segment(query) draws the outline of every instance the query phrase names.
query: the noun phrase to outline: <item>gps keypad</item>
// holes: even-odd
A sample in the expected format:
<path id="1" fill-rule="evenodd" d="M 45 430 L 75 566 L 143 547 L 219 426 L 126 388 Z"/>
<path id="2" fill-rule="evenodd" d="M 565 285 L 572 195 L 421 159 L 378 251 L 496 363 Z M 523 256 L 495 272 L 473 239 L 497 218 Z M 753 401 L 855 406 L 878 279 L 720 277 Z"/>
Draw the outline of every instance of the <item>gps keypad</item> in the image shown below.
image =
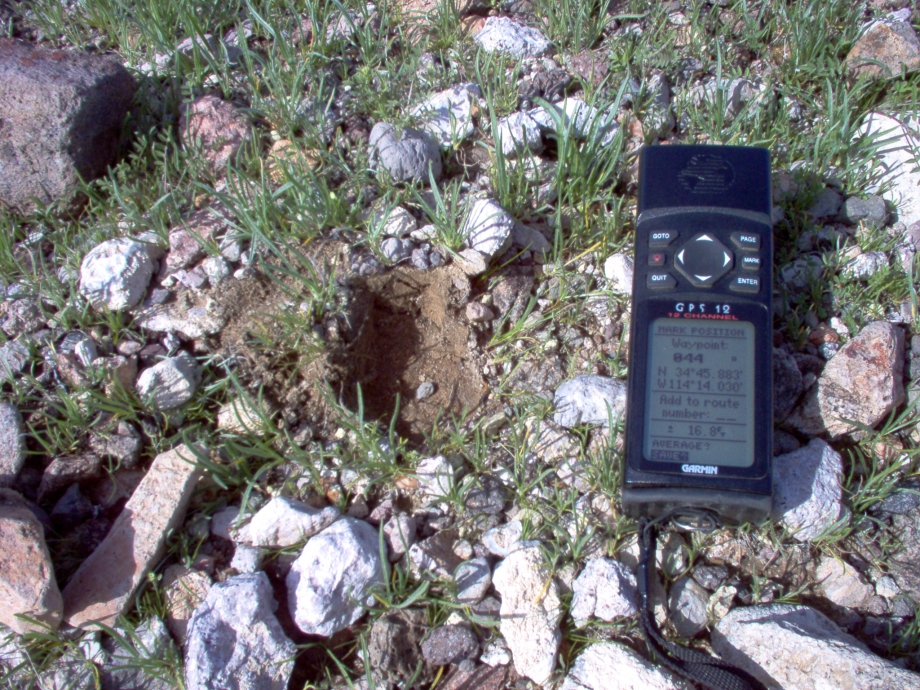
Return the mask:
<path id="1" fill-rule="evenodd" d="M 732 269 L 734 254 L 711 233 L 700 233 L 695 236 L 678 250 L 675 257 L 675 265 L 690 281 L 694 285 L 698 287 L 709 287 Z"/>
<path id="2" fill-rule="evenodd" d="M 755 232 L 731 232 L 727 237 L 720 232 L 697 232 L 680 245 L 674 241 L 680 237 L 676 230 L 657 230 L 649 233 L 647 265 L 651 269 L 660 269 L 666 266 L 672 266 L 677 269 L 677 276 L 666 270 L 647 270 L 645 283 L 648 288 L 668 290 L 678 288 L 678 278 L 683 279 L 698 288 L 711 288 L 721 284 L 732 292 L 755 294 L 760 291 L 761 279 L 757 274 L 764 264 L 759 251 L 761 247 L 761 236 Z"/>

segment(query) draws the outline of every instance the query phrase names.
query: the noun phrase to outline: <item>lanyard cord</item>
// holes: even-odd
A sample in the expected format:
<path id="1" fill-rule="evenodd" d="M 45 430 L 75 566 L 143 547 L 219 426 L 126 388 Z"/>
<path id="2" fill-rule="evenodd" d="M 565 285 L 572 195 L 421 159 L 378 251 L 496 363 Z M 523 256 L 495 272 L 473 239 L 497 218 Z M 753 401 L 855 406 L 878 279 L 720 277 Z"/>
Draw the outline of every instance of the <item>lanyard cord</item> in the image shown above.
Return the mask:
<path id="1" fill-rule="evenodd" d="M 681 508 L 651 521 L 644 519 L 639 522 L 639 541 L 640 551 L 637 578 L 637 583 L 640 601 L 639 612 L 640 626 L 650 649 L 664 667 L 684 678 L 703 685 L 708 690 L 767 690 L 763 684 L 745 671 L 705 653 L 675 644 L 665 639 L 655 621 L 651 599 L 650 575 L 655 563 L 655 555 L 659 525 L 669 520 L 676 515 L 697 520 L 698 529 L 710 531 L 721 526 L 721 522 L 716 515 L 708 511 L 688 508 Z"/>

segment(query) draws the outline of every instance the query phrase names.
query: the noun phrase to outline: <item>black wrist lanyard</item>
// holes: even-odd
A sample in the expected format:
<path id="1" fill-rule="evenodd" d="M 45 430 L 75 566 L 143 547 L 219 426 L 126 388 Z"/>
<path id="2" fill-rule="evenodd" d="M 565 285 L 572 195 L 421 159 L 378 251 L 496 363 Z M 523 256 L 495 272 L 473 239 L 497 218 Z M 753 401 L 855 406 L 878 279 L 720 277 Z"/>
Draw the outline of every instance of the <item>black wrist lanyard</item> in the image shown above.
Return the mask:
<path id="1" fill-rule="evenodd" d="M 708 690 L 766 690 L 766 686 L 745 671 L 707 654 L 672 643 L 665 639 L 656 623 L 651 598 L 651 574 L 655 566 L 655 556 L 659 526 L 679 515 L 683 522 L 674 522 L 688 529 L 699 531 L 712 531 L 722 526 L 718 517 L 712 512 L 699 509 L 681 508 L 653 520 L 641 519 L 639 526 L 639 545 L 640 549 L 637 579 L 639 598 L 639 617 L 640 627 L 653 654 L 662 665 L 674 673 L 688 680 L 702 685 Z"/>

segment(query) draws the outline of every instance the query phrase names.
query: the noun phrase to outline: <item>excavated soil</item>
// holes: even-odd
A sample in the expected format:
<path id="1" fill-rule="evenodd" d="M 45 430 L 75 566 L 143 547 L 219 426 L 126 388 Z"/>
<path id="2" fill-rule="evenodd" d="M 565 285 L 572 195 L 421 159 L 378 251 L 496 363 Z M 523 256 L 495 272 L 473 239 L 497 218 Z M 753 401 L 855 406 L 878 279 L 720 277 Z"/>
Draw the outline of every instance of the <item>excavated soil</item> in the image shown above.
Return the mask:
<path id="1" fill-rule="evenodd" d="M 486 391 L 481 373 L 484 360 L 462 311 L 470 292 L 469 279 L 453 267 L 425 271 L 398 267 L 365 279 L 356 279 L 349 284 L 350 298 L 343 314 L 325 321 L 326 343 L 318 343 L 307 333 L 292 333 L 279 323 L 286 304 L 290 311 L 292 299 L 279 284 L 262 275 L 234 286 L 232 299 L 227 299 L 227 325 L 212 339 L 210 349 L 233 361 L 235 376 L 248 388 L 261 388 L 264 400 L 287 413 L 286 417 L 310 424 L 321 437 L 332 431 L 334 417 L 329 394 L 353 411 L 357 411 L 360 392 L 365 417 L 388 425 L 398 404 L 397 432 L 418 443 L 439 419 L 460 415 L 479 406 Z M 317 268 L 342 264 L 341 246 L 325 245 L 313 259 Z M 416 400 L 416 391 L 423 381 L 434 384 L 434 394 L 423 400 Z"/>
<path id="2" fill-rule="evenodd" d="M 383 421 L 390 419 L 399 395 L 398 431 L 413 440 L 419 440 L 435 423 L 438 418 L 447 415 L 458 416 L 479 406 L 486 391 L 481 371 L 482 363 L 465 316 L 460 310 L 469 296 L 468 279 L 453 268 L 442 268 L 431 271 L 399 268 L 367 279 L 362 291 L 368 308 L 360 334 L 346 355 L 348 374 L 345 381 L 346 402 L 356 404 L 359 385 L 367 415 Z M 422 400 L 416 400 L 416 390 L 424 381 L 434 384 L 434 394 Z"/>

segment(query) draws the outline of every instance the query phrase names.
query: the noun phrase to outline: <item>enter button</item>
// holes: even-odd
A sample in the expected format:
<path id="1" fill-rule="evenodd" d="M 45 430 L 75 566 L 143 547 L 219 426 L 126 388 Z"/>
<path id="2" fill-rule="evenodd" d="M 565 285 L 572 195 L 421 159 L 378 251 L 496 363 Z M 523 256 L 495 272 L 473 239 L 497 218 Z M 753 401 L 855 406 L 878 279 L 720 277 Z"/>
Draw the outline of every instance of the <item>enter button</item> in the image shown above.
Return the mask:
<path id="1" fill-rule="evenodd" d="M 729 283 L 729 290 L 737 292 L 754 293 L 758 293 L 760 289 L 760 279 L 757 277 L 738 276 Z"/>

